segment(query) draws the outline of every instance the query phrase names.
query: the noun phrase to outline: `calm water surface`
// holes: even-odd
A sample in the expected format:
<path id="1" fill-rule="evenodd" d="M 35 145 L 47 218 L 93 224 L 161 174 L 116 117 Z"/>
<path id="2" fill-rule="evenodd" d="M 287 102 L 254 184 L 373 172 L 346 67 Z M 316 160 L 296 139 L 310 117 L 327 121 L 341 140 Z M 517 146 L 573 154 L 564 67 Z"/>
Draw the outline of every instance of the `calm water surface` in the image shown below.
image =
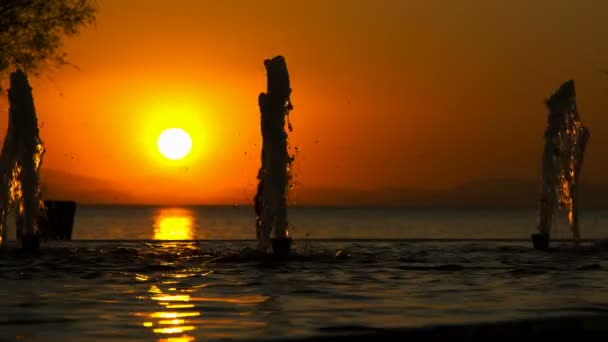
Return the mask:
<path id="1" fill-rule="evenodd" d="M 289 215 L 292 236 L 297 239 L 309 238 L 314 239 L 476 239 L 526 239 L 535 228 L 537 213 L 533 210 L 429 210 L 329 208 L 290 208 Z M 120 240 L 164 239 L 174 240 L 209 239 L 213 240 L 250 239 L 255 236 L 253 208 L 247 207 L 208 207 L 174 208 L 152 207 L 78 207 L 73 238 L 87 240 L 113 239 Z M 608 211 L 584 211 L 581 216 L 581 230 L 584 238 L 608 238 Z M 558 221 L 554 236 L 560 238 L 571 238 L 566 221 Z"/>
<path id="2" fill-rule="evenodd" d="M 608 249 L 599 241 L 592 241 L 577 249 L 560 242 L 552 252 L 535 252 L 525 240 L 534 227 L 534 211 L 477 211 L 457 212 L 385 210 L 310 209 L 292 210 L 295 256 L 287 262 L 263 260 L 250 253 L 255 242 L 239 240 L 252 236 L 250 208 L 113 208 L 79 208 L 74 236 L 77 241 L 45 243 L 41 256 L 36 258 L 24 257 L 13 251 L 0 255 L 0 299 L 2 303 L 0 318 L 0 340 L 134 340 L 179 341 L 265 338 L 315 335 L 355 327 L 398 327 L 490 321 L 575 313 L 608 312 Z M 595 212 L 583 218 L 582 230 L 585 237 L 600 239 L 605 231 L 606 212 Z M 428 239 L 525 239 L 521 241 L 424 241 L 402 240 L 416 237 Z M 555 232 L 568 238 L 565 225 Z M 199 239 L 194 241 L 157 241 L 153 239 L 172 240 Z M 393 241 L 373 240 L 379 238 L 401 238 Z"/>

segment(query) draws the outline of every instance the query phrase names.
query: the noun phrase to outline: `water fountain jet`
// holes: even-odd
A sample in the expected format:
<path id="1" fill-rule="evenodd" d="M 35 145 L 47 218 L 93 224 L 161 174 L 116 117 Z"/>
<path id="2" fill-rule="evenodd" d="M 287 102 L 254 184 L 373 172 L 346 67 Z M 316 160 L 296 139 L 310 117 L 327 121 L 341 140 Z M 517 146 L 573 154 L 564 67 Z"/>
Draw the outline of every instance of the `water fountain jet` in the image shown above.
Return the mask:
<path id="1" fill-rule="evenodd" d="M 293 108 L 290 98 L 291 92 L 289 76 L 284 56 L 278 56 L 264 61 L 267 75 L 267 92 L 260 94 L 258 100 L 261 116 L 262 149 L 261 156 L 261 166 L 258 173 L 258 187 L 254 200 L 256 216 L 256 232 L 259 251 L 266 252 L 271 248 L 275 256 L 284 257 L 288 255 L 291 244 L 291 239 L 288 232 L 287 211 L 287 194 L 290 178 L 290 166 L 293 160 L 288 151 L 287 140 L 287 133 L 285 129 L 286 117 Z M 291 130 L 290 124 L 287 129 Z"/>
<path id="2" fill-rule="evenodd" d="M 10 210 L 15 210 L 18 233 L 21 238 L 22 248 L 27 251 L 34 252 L 39 249 L 40 243 L 37 233 L 38 227 L 37 222 L 41 208 L 39 176 L 40 167 L 45 150 L 39 135 L 38 123 L 31 90 L 25 71 L 18 69 L 10 75 L 10 87 L 8 91 L 9 105 L 9 125 L 0 157 L 0 177 L 2 177 L 0 184 L 0 219 L 1 245 L 6 246 L 8 234 L 6 220 Z"/>
<path id="3" fill-rule="evenodd" d="M 545 133 L 545 142 L 542 165 L 542 187 L 541 194 L 538 233 L 532 235 L 533 246 L 538 249 L 547 249 L 549 245 L 551 228 L 554 218 L 555 210 L 564 209 L 568 211 L 568 219 L 575 243 L 580 242 L 580 234 L 578 216 L 578 187 L 584 156 L 585 148 L 590 136 L 589 130 L 583 126 L 577 108 L 574 81 L 570 80 L 565 83 L 545 102 L 549 110 L 548 123 Z"/>

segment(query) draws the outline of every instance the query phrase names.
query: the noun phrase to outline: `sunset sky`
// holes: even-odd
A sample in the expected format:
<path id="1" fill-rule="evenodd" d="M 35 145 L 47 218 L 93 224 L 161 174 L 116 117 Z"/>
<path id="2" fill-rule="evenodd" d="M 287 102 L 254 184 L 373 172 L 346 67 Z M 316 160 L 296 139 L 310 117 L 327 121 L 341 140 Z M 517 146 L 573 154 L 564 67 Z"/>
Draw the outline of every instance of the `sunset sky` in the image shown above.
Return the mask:
<path id="1" fill-rule="evenodd" d="M 43 141 L 48 151 L 43 162 L 43 172 L 59 172 L 87 178 L 64 186 L 82 190 L 103 184 L 109 190 L 129 194 L 129 201 L 156 203 L 246 203 L 253 197 L 259 163 L 260 134 L 257 96 L 266 87 L 263 60 L 278 54 L 285 55 L 292 80 L 294 110 L 290 116 L 295 130 L 290 142 L 300 149 L 296 157 L 296 189 L 326 188 L 351 189 L 402 188 L 442 189 L 477 180 L 499 178 L 538 179 L 546 116 L 544 101 L 564 80 L 576 80 L 579 110 L 592 134 L 583 169 L 584 183 L 608 183 L 608 75 L 600 71 L 608 68 L 608 0 L 494 0 L 380 0 L 232 1 L 180 0 L 100 0 L 96 24 L 65 43 L 69 61 L 77 67 L 50 69 L 32 81 Z M 180 127 L 192 134 L 193 154 L 181 161 L 170 161 L 160 156 L 155 145 L 159 132 L 168 127 Z M 0 123 L 3 135 L 6 128 L 7 101 L 3 98 Z M 95 202 L 95 191 L 78 200 Z"/>

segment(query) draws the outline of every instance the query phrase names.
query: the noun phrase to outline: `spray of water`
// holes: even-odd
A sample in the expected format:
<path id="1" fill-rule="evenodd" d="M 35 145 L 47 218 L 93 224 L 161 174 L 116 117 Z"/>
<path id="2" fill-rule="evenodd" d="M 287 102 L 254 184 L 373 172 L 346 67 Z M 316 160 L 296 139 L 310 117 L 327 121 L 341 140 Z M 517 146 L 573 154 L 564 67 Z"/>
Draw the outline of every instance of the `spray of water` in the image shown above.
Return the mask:
<path id="1" fill-rule="evenodd" d="M 542 186 L 539 221 L 539 233 L 549 235 L 554 217 L 554 213 L 558 208 L 567 211 L 568 219 L 575 241 L 580 240 L 580 233 L 578 219 L 578 188 L 584 156 L 585 148 L 590 136 L 589 130 L 583 126 L 577 108 L 574 81 L 568 81 L 561 86 L 546 102 L 549 111 L 547 128 L 545 132 L 545 144 L 543 156 L 542 175 Z"/>
<path id="2" fill-rule="evenodd" d="M 21 70 L 17 70 L 10 75 L 10 88 L 8 92 L 9 102 L 9 123 L 0 158 L 0 175 L 1 179 L 0 188 L 0 245 L 5 245 L 8 233 L 6 220 L 11 210 L 15 210 L 16 223 L 18 231 L 18 236 L 35 236 L 37 232 L 37 221 L 40 211 L 44 206 L 40 196 L 40 190 L 39 173 L 45 150 L 39 135 L 38 124 L 31 89 L 26 74 Z"/>
<path id="3" fill-rule="evenodd" d="M 254 200 L 256 216 L 256 231 L 259 251 L 267 251 L 270 247 L 270 240 L 271 236 L 278 238 L 289 237 L 287 215 L 287 193 L 290 187 L 293 157 L 289 152 L 288 145 L 288 132 L 292 131 L 291 125 L 287 119 L 290 112 L 293 108 L 290 98 L 291 92 L 289 76 L 285 60 L 281 55 L 264 61 L 267 74 L 267 92 L 260 94 L 258 99 L 261 116 L 262 150 L 261 157 L 261 166 L 258 173 L 258 186 Z"/>

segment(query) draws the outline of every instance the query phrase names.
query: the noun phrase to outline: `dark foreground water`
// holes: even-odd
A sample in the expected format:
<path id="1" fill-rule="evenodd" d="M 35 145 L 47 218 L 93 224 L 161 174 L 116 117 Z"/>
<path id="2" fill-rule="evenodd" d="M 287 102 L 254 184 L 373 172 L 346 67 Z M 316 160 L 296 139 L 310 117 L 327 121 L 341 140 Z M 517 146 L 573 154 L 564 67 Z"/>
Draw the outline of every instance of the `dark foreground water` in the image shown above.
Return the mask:
<path id="1" fill-rule="evenodd" d="M 45 243 L 40 257 L 24 257 L 14 250 L 0 255 L 0 340 L 81 341 L 109 341 L 132 340 L 177 341 L 315 336 L 354 331 L 363 327 L 417 327 L 429 325 L 471 323 L 576 314 L 608 314 L 608 248 L 603 248 L 598 241 L 608 236 L 608 215 L 607 211 L 583 212 L 581 226 L 583 238 L 596 239 L 578 249 L 556 243 L 556 250 L 545 253 L 532 250 L 528 238 L 536 223 L 535 210 L 463 211 L 375 209 L 291 208 L 289 212 L 296 252 L 288 262 L 264 260 L 251 254 L 254 241 L 242 241 L 254 235 L 253 209 L 245 207 L 200 207 L 178 208 L 146 207 L 78 207 L 72 242 Z M 570 238 L 567 227 L 562 221 L 553 232 L 553 237 Z M 158 240 L 192 240 L 184 242 Z"/>
<path id="2" fill-rule="evenodd" d="M 46 244 L 38 257 L 23 257 L 15 251 L 0 256 L 0 338 L 57 341 L 108 340 L 141 340 L 178 341 L 267 338 L 323 335 L 364 327 L 404 327 L 505 320 L 587 313 L 604 313 L 608 311 L 608 249 L 599 242 L 590 243 L 578 248 L 562 245 L 550 252 L 538 252 L 531 249 L 528 242 L 482 241 L 312 241 L 297 242 L 295 256 L 286 262 L 264 260 L 252 255 L 247 248 L 254 246 L 252 241 L 174 242 L 142 241 L 78 241 Z"/>

